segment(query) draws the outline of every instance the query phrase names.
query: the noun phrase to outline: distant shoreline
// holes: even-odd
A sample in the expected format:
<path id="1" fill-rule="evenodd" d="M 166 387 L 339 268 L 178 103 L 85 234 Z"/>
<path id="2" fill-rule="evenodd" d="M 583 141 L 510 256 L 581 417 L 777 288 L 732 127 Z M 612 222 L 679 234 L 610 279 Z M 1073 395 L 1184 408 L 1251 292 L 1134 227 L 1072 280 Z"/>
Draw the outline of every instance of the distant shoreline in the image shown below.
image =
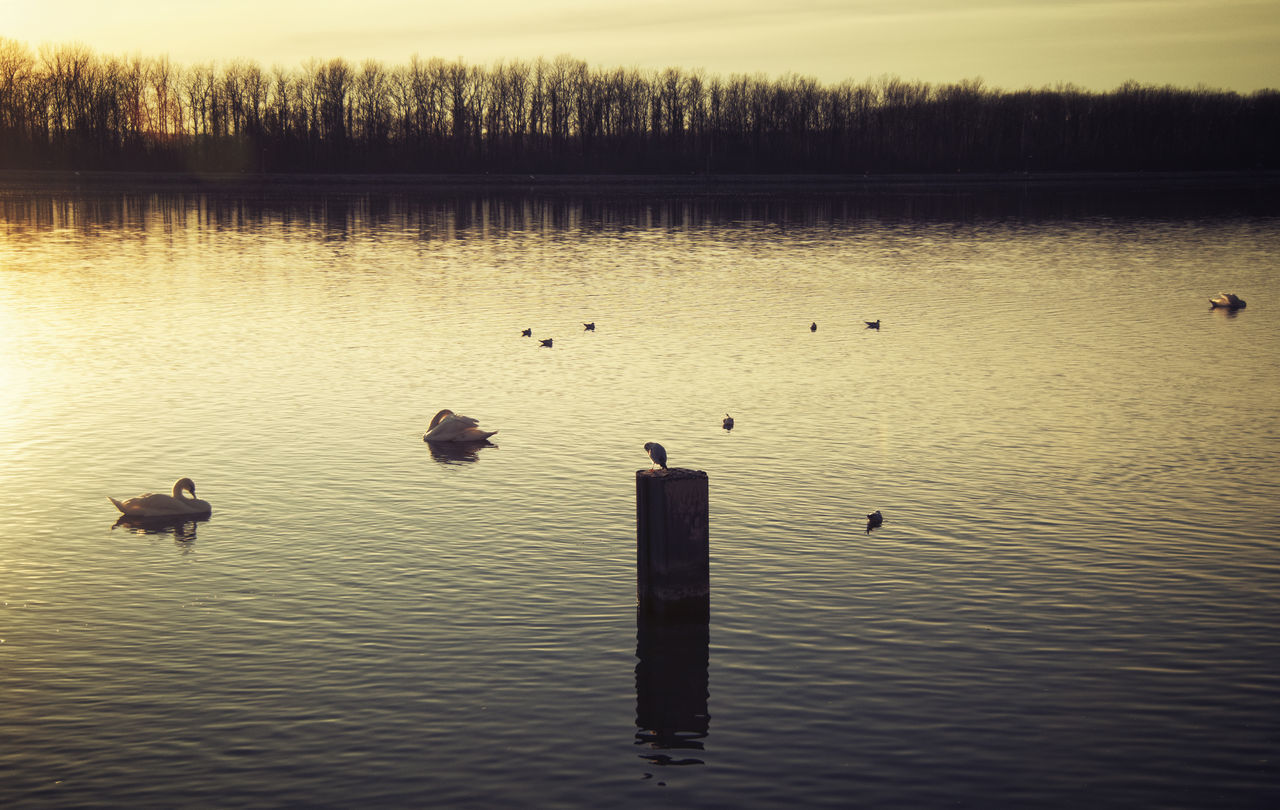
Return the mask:
<path id="1" fill-rule="evenodd" d="M 828 194 L 871 194 L 954 193 L 1009 190 L 1067 192 L 1071 191 L 1184 192 L 1280 191 L 1280 171 L 1162 172 L 1037 172 L 1004 174 L 760 175 L 648 175 L 328 174 L 215 174 L 144 172 L 5 170 L 0 171 L 0 193 L 25 191 L 138 192 L 288 193 L 306 191 L 330 191 L 340 193 L 540 193 L 588 195 L 624 193 L 717 195 L 807 193 Z"/>

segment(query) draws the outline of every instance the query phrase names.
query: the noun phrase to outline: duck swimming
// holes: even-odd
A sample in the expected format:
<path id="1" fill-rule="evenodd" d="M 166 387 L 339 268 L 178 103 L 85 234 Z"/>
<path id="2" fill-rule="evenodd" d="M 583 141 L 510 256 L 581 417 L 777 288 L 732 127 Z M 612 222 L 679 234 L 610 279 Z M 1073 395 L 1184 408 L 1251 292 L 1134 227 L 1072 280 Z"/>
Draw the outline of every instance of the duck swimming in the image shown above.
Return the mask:
<path id="1" fill-rule="evenodd" d="M 735 423 L 733 417 L 726 412 L 723 422 L 723 426 L 725 430 L 731 430 L 734 426 Z"/>
<path id="2" fill-rule="evenodd" d="M 173 486 L 172 495 L 149 493 L 121 501 L 114 498 L 109 498 L 122 514 L 131 517 L 144 518 L 159 517 L 194 516 L 207 516 L 211 514 L 211 505 L 206 501 L 195 498 L 195 489 L 193 481 L 185 477 L 178 480 Z M 183 492 L 190 492 L 192 497 L 187 498 Z"/>
<path id="3" fill-rule="evenodd" d="M 877 510 L 867 515 L 866 533 L 870 534 L 873 529 L 880 527 L 883 523 L 883 519 L 881 511 Z"/>
<path id="4" fill-rule="evenodd" d="M 1224 308 L 1232 311 L 1246 307 L 1246 302 L 1233 293 L 1220 293 L 1217 297 L 1210 300 L 1211 308 Z"/>
<path id="5" fill-rule="evenodd" d="M 436 414 L 431 421 L 428 432 L 423 437 L 425 442 L 476 442 L 485 440 L 498 431 L 486 431 L 479 428 L 477 419 L 457 414 L 447 409 L 443 409 Z"/>

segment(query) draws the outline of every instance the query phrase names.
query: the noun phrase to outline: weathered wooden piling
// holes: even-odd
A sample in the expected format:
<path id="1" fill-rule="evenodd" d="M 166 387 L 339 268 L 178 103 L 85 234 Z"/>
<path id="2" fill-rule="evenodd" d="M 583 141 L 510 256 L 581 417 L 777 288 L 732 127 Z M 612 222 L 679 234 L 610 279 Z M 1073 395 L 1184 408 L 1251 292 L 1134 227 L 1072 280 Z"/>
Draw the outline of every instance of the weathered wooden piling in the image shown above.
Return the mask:
<path id="1" fill-rule="evenodd" d="M 707 615 L 709 605 L 709 558 L 708 477 L 704 471 L 672 468 L 663 470 L 639 470 L 636 475 L 637 495 L 637 575 L 638 597 L 642 609 L 663 614 Z"/>

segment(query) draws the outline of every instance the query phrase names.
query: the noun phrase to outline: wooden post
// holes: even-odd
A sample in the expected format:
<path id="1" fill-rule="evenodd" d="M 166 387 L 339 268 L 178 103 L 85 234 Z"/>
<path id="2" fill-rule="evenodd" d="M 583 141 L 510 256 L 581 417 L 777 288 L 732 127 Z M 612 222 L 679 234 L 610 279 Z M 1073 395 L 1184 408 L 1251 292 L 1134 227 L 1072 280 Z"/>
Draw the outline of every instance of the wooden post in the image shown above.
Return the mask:
<path id="1" fill-rule="evenodd" d="M 665 470 L 639 470 L 636 475 L 637 495 L 637 574 L 638 596 L 641 608 L 660 614 L 673 615 L 706 616 L 709 611 L 709 558 L 708 477 L 704 471 L 674 468 Z"/>

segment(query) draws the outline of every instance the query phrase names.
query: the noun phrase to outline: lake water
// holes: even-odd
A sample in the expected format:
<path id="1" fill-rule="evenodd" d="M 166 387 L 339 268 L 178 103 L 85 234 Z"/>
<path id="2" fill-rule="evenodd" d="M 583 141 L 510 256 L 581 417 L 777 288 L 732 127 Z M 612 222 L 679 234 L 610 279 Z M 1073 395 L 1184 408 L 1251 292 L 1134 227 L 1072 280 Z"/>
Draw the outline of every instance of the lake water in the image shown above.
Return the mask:
<path id="1" fill-rule="evenodd" d="M 1076 196 L 943 194 L 459 193 L 438 196 L 341 188 L 262 192 L 7 189 L 0 200 L 0 806 L 193 807 L 1274 807 L 1280 798 L 1280 218 L 1274 203 Z M 710 480 L 710 623 L 654 623 L 636 616 L 635 472 L 649 467 L 643 443 L 663 442 L 674 466 L 705 470 Z M 156 528 L 121 525 L 108 498 L 168 489 L 184 475 L 213 506 L 212 519 Z M 421 441 L 431 416 L 447 407 L 499 433 L 474 454 L 440 452 Z M 1249 301 L 1237 314 L 1208 308 L 1220 290 Z M 885 525 L 867 534 L 864 515 L 878 508 Z"/>

